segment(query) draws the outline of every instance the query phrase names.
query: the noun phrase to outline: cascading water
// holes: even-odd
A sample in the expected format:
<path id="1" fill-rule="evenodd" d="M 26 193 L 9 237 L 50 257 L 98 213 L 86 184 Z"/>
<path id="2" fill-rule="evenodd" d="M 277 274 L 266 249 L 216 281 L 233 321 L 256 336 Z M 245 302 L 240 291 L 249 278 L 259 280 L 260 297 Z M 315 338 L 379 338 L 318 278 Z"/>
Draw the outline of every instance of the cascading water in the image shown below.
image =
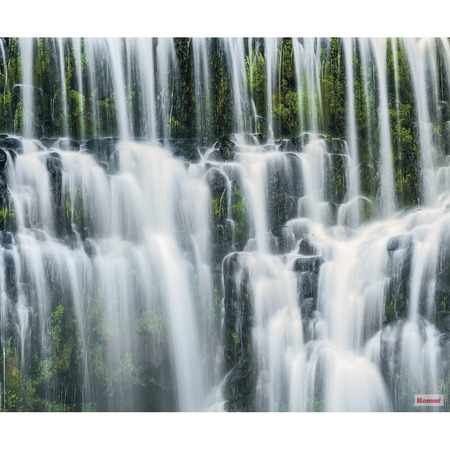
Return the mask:
<path id="1" fill-rule="evenodd" d="M 0 41 L 0 125 L 6 134 L 0 135 L 0 411 L 373 411 L 448 410 L 450 373 L 450 182 L 448 94 L 450 75 L 450 45 L 446 39 L 167 39 L 5 39 Z M 443 395 L 444 407 L 414 406 L 414 394 Z"/>

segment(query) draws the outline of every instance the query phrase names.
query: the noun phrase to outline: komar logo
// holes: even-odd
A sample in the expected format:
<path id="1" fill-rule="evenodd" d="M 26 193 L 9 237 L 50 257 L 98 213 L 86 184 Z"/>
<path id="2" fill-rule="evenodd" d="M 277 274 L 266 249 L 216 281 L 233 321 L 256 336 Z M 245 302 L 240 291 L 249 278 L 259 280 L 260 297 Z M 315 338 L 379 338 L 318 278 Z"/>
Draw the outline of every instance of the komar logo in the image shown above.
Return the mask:
<path id="1" fill-rule="evenodd" d="M 443 395 L 435 394 L 431 395 L 427 394 L 419 394 L 414 396 L 414 405 L 417 406 L 443 406 L 444 404 L 444 397 Z"/>

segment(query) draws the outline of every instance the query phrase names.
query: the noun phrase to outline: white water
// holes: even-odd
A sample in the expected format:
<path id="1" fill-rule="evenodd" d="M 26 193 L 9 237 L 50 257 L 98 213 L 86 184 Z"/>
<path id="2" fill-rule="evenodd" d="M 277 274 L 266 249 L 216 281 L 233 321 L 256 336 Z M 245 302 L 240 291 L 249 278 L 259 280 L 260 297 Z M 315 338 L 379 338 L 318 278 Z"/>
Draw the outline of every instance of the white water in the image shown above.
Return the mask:
<path id="1" fill-rule="evenodd" d="M 67 92 L 65 74 L 66 73 L 65 66 L 65 60 L 63 39 L 58 37 L 57 43 L 58 47 L 59 61 L 60 79 L 60 83 L 62 94 L 61 98 L 62 100 L 62 106 L 63 128 L 63 137 L 68 137 L 68 119 L 67 112 L 68 114 L 67 99 Z M 32 135 L 28 137 L 33 137 Z"/>
<path id="2" fill-rule="evenodd" d="M 208 39 L 193 38 L 192 42 L 193 46 L 194 73 L 195 79 L 196 116 L 197 122 L 197 136 L 207 136 L 211 135 L 210 118 L 211 113 L 210 108 L 210 99 L 211 95 L 210 90 L 209 52 L 208 49 Z"/>
<path id="3" fill-rule="evenodd" d="M 428 105 L 429 93 L 427 89 L 427 82 L 426 73 L 428 52 L 433 50 L 428 47 L 434 45 L 425 38 L 418 42 L 414 40 L 406 40 L 404 43 L 410 65 L 410 69 L 412 74 L 412 83 L 416 100 L 422 162 L 423 188 L 427 204 L 431 204 L 436 196 L 436 190 L 434 172 L 434 159 L 436 154 L 436 150 L 432 138 L 432 125 Z M 433 88 L 431 99 L 432 100 L 435 93 Z"/>
<path id="4" fill-rule="evenodd" d="M 382 160 L 382 181 L 381 186 L 380 207 L 382 217 L 388 217 L 393 214 L 395 210 L 394 185 L 394 180 L 392 160 L 392 153 L 390 132 L 389 125 L 387 89 L 386 70 L 386 39 L 375 39 L 373 43 L 378 76 L 378 83 L 380 118 L 380 141 Z"/>
<path id="5" fill-rule="evenodd" d="M 347 112 L 347 125 L 348 153 L 349 157 L 348 161 L 349 169 L 349 221 L 350 225 L 356 227 L 359 223 L 359 213 L 358 202 L 352 202 L 350 201 L 360 196 L 359 161 L 359 151 L 356 130 L 356 121 L 354 101 L 353 70 L 353 66 L 352 62 L 353 56 L 353 39 L 349 38 L 343 38 L 345 57 L 347 96 L 348 107 Z"/>
<path id="6" fill-rule="evenodd" d="M 85 136 L 85 120 L 84 116 L 85 102 L 83 81 L 82 70 L 83 66 L 82 55 L 82 46 L 80 38 L 73 38 L 72 41 L 75 55 L 76 69 L 77 86 L 78 94 L 79 116 L 80 135 L 83 139 Z"/>
<path id="7" fill-rule="evenodd" d="M 34 108 L 34 90 L 32 68 L 33 55 L 34 39 L 30 38 L 22 38 L 18 41 L 20 42 L 21 54 L 22 72 L 23 82 L 21 86 L 23 106 L 23 135 L 27 138 L 32 138 L 34 135 L 33 116 Z"/>

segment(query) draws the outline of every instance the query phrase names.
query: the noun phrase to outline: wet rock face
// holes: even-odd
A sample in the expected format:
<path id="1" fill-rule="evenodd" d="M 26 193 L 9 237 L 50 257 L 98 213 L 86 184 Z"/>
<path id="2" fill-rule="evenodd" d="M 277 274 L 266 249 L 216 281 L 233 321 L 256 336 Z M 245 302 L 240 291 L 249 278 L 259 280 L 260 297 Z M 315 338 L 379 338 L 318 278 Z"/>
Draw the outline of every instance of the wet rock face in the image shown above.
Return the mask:
<path id="1" fill-rule="evenodd" d="M 7 156 L 6 151 L 0 148 L 0 170 L 4 169 L 5 166 L 7 162 Z"/>
<path id="2" fill-rule="evenodd" d="M 348 191 L 347 180 L 345 175 L 346 167 L 346 155 L 336 154 L 328 154 L 324 162 L 326 175 L 325 180 L 326 180 L 325 187 L 325 198 L 332 203 L 341 204 L 345 201 Z"/>
<path id="3" fill-rule="evenodd" d="M 212 254 L 212 262 L 217 273 L 220 273 L 223 258 L 231 251 L 232 239 L 232 227 L 230 221 L 227 219 L 228 215 L 228 181 L 225 174 L 219 168 L 213 167 L 208 170 L 205 177 L 210 189 L 212 204 L 212 212 L 213 220 L 211 223 L 211 228 L 213 249 Z"/>
<path id="4" fill-rule="evenodd" d="M 396 236 L 389 239 L 386 246 L 386 250 L 389 256 L 387 271 L 388 277 L 386 287 L 385 317 L 388 323 L 397 318 L 403 318 L 407 316 L 409 302 L 410 288 L 410 279 L 414 245 L 413 235 L 408 234 Z"/>
<path id="5" fill-rule="evenodd" d="M 224 138 L 219 141 L 219 150 L 220 156 L 223 161 L 233 161 L 236 153 L 236 146 L 234 142 L 230 139 L 228 138 Z"/>
<path id="6" fill-rule="evenodd" d="M 299 251 L 298 253 L 306 256 L 310 256 L 317 255 L 318 251 L 318 247 L 314 244 L 310 236 L 307 236 L 301 240 L 299 246 Z"/>
<path id="7" fill-rule="evenodd" d="M 47 155 L 46 165 L 48 173 L 49 173 L 50 189 L 53 200 L 52 201 L 53 214 L 55 219 L 56 230 L 59 236 L 63 236 L 67 230 L 67 227 L 65 221 L 65 215 L 62 210 L 62 164 L 60 155 L 56 152 L 52 152 Z"/>
<path id="8" fill-rule="evenodd" d="M 224 395 L 228 400 L 226 408 L 230 411 L 252 411 L 254 407 L 254 395 L 256 387 L 256 369 L 253 357 L 253 345 L 251 337 L 252 326 L 254 322 L 253 301 L 249 281 L 249 277 L 245 262 L 245 254 L 239 253 L 234 253 L 226 257 L 223 268 L 224 272 L 225 288 L 224 302 L 225 312 L 225 342 L 224 353 L 227 376 L 224 388 Z"/>
<path id="9" fill-rule="evenodd" d="M 300 257 L 296 259 L 293 266 L 293 270 L 297 272 L 311 272 L 319 276 L 320 266 L 326 261 L 322 256 L 310 256 L 308 257 Z"/>
<path id="10" fill-rule="evenodd" d="M 3 209 L 8 203 L 8 199 L 9 195 L 7 185 L 7 178 L 6 171 L 7 157 L 6 152 L 0 148 L 0 208 Z"/>
<path id="11" fill-rule="evenodd" d="M 275 236 L 281 237 L 282 228 L 287 221 L 297 216 L 297 207 L 298 199 L 303 193 L 302 175 L 298 157 L 290 152 L 282 155 L 277 155 L 270 159 L 267 165 L 267 171 L 266 175 L 267 183 L 267 191 L 266 195 L 268 202 L 268 223 L 270 232 Z"/>
<path id="12" fill-rule="evenodd" d="M 117 146 L 118 142 L 119 142 L 117 138 L 106 138 L 102 139 L 92 139 L 86 142 L 84 146 L 85 151 L 94 157 L 98 162 L 105 170 L 109 174 L 116 173 L 119 169 L 119 156 Z"/>
<path id="13" fill-rule="evenodd" d="M 170 148 L 174 156 L 183 160 L 190 163 L 197 163 L 201 158 L 201 154 L 199 150 L 200 142 L 196 139 L 183 138 L 185 139 L 175 139 L 161 140 L 160 143 L 165 147 Z"/>
<path id="14" fill-rule="evenodd" d="M 22 139 L 5 135 L 0 135 L 0 148 L 9 151 L 13 151 L 18 154 L 21 154 L 23 151 L 23 144 Z"/>

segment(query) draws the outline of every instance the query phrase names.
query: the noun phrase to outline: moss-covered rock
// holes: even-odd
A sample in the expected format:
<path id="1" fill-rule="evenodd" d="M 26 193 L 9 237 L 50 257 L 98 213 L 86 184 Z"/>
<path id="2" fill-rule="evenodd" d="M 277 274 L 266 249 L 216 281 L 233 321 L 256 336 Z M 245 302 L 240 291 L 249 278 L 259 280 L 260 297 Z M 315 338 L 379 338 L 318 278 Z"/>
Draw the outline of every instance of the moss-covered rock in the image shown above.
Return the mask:
<path id="1" fill-rule="evenodd" d="M 223 275 L 225 290 L 224 294 L 225 322 L 224 353 L 227 374 L 225 380 L 224 393 L 227 400 L 226 408 L 230 411 L 252 411 L 254 407 L 254 398 L 256 386 L 256 367 L 253 353 L 252 328 L 254 321 L 253 303 L 248 272 L 245 261 L 245 254 L 233 253 L 224 260 L 224 270 Z"/>

